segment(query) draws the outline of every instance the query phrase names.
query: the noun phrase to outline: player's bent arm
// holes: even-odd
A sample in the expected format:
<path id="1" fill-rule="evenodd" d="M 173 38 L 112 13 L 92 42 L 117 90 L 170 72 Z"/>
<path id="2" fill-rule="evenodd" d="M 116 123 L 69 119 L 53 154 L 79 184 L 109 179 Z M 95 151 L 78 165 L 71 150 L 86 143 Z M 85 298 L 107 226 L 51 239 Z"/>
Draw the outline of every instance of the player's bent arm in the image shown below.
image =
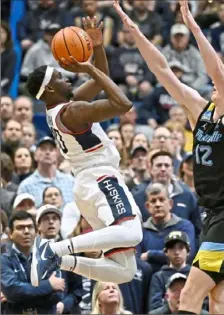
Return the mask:
<path id="1" fill-rule="evenodd" d="M 98 122 L 113 118 L 113 117 L 118 116 L 127 112 L 128 108 L 119 103 L 115 103 L 114 101 L 109 99 L 103 100 L 98 100 L 91 103 L 81 101 L 73 102 L 67 106 L 66 105 L 61 113 L 60 118 L 63 125 L 74 133 L 81 132 L 87 128 L 90 123 Z"/>
<path id="2" fill-rule="evenodd" d="M 98 85 L 96 81 L 92 79 L 89 80 L 83 84 L 73 92 L 73 100 L 75 101 L 79 101 L 81 100 L 86 101 L 90 101 L 95 97 L 102 91 L 102 87 Z M 94 54 L 95 60 L 94 64 L 96 68 L 100 69 L 101 71 L 107 75 L 109 75 L 109 71 L 107 59 L 105 51 L 103 46 L 99 46 L 94 48 Z"/>
<path id="3" fill-rule="evenodd" d="M 187 86 L 181 82 L 179 80 L 174 74 L 170 68 L 166 59 L 162 53 L 152 44 L 148 40 L 139 30 L 136 25 L 132 30 L 135 40 L 137 46 L 142 56 L 146 62 L 150 70 L 154 73 L 158 80 L 165 88 L 174 99 L 180 104 L 186 108 L 188 113 L 190 113 L 194 121 L 197 121 L 198 117 L 205 106 L 206 106 L 207 102 L 204 98 L 203 99 L 197 91 Z"/>

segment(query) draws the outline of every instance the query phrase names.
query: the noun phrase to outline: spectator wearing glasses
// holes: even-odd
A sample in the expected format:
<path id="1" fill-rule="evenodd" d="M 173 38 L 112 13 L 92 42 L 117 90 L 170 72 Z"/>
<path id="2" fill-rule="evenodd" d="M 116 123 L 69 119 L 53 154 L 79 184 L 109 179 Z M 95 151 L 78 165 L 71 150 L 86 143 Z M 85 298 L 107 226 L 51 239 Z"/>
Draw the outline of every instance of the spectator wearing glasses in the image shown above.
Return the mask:
<path id="1" fill-rule="evenodd" d="M 64 280 L 56 277 L 53 273 L 48 280 L 42 280 L 39 287 L 33 287 L 30 281 L 31 255 L 33 242 L 36 234 L 35 222 L 31 214 L 23 211 L 19 211 L 12 216 L 9 222 L 9 236 L 12 243 L 12 248 L 6 253 L 1 256 L 1 288 L 6 300 L 5 305 L 5 314 L 56 314 L 56 304 L 58 301 L 58 292 L 64 290 Z"/>

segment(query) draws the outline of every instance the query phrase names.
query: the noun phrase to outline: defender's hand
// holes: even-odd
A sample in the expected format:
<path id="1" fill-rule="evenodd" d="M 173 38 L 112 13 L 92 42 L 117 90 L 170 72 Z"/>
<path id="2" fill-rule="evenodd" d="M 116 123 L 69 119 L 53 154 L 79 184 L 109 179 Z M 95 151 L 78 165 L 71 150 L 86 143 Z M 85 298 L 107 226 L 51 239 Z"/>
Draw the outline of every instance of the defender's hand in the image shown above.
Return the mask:
<path id="1" fill-rule="evenodd" d="M 83 62 L 81 63 L 76 60 L 72 55 L 71 57 L 70 55 L 69 60 L 65 58 L 61 58 L 60 62 L 59 60 L 59 65 L 64 69 L 71 72 L 78 73 L 90 73 L 93 66 L 91 63 L 87 62 Z"/>
<path id="2" fill-rule="evenodd" d="M 193 28 L 198 27 L 198 26 L 189 8 L 188 4 L 188 0 L 179 0 L 180 8 L 181 13 L 185 24 L 186 24 L 188 28 L 192 30 Z"/>
<path id="3" fill-rule="evenodd" d="M 117 13 L 120 17 L 122 20 L 122 21 L 129 29 L 134 30 L 138 28 L 136 24 L 132 21 L 122 9 L 120 6 L 119 1 L 120 0 L 114 0 L 113 2 L 113 6 Z"/>
<path id="4" fill-rule="evenodd" d="M 82 18 L 84 30 L 87 32 L 91 39 L 94 48 L 103 45 L 103 33 L 102 35 L 103 22 L 101 22 L 97 27 L 97 19 L 95 15 L 92 21 L 89 16 L 86 18 Z"/>

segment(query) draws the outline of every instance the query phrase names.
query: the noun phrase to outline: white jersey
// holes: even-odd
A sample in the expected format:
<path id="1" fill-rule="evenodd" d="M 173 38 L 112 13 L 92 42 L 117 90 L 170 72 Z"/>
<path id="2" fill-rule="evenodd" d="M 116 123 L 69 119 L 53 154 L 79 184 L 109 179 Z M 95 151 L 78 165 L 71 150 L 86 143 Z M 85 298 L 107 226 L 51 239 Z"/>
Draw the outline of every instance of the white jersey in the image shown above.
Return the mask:
<path id="1" fill-rule="evenodd" d="M 113 142 L 108 137 L 104 131 L 101 127 L 99 123 L 90 124 L 88 128 L 82 132 L 78 133 L 74 133 L 66 128 L 62 123 L 60 117 L 61 113 L 69 103 L 64 103 L 66 104 L 61 104 L 51 109 L 48 109 L 46 113 L 47 115 L 47 122 L 50 129 L 59 146 L 61 154 L 69 161 L 73 169 L 74 176 L 83 169 L 97 165 L 98 167 L 102 164 L 109 165 L 113 166 L 117 168 L 119 167 L 120 156 Z"/>

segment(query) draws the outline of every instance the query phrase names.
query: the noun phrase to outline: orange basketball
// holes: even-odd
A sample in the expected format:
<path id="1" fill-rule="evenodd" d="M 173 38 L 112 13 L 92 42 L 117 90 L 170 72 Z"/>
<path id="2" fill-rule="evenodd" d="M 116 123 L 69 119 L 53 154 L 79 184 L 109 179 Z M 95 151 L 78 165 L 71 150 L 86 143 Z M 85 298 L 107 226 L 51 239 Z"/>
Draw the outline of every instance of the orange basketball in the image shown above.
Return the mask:
<path id="1" fill-rule="evenodd" d="M 87 61 L 92 54 L 93 51 L 91 38 L 89 36 L 83 29 L 76 27 L 70 26 L 72 27 L 67 27 L 57 32 L 53 38 L 51 46 L 51 49 L 55 59 L 58 61 L 62 58 L 67 58 L 69 61 L 69 56 L 73 56 L 77 61 L 82 62 Z"/>

